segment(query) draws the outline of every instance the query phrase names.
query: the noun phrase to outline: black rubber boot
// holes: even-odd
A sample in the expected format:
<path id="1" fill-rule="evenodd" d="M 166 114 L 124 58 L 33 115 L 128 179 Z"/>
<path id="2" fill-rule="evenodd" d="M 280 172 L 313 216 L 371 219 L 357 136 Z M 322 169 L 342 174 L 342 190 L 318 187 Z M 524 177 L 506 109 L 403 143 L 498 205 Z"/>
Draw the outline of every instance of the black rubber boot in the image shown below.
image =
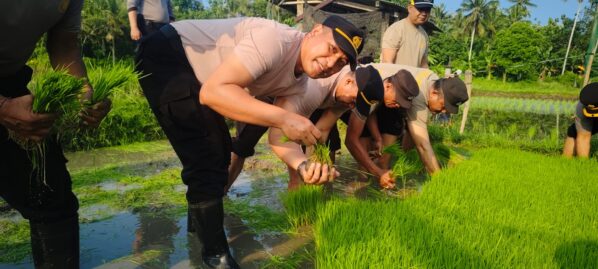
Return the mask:
<path id="1" fill-rule="evenodd" d="M 60 221 L 49 223 L 35 223 L 30 221 L 32 254 L 35 268 L 40 269 L 75 269 L 79 268 L 79 229 L 77 216 Z"/>
<path id="2" fill-rule="evenodd" d="M 231 255 L 223 226 L 223 208 L 222 199 L 220 198 L 189 205 L 190 215 L 200 241 L 203 246 L 202 255 L 202 259 L 206 266 L 210 268 L 227 269 L 236 269 L 240 267 Z"/>

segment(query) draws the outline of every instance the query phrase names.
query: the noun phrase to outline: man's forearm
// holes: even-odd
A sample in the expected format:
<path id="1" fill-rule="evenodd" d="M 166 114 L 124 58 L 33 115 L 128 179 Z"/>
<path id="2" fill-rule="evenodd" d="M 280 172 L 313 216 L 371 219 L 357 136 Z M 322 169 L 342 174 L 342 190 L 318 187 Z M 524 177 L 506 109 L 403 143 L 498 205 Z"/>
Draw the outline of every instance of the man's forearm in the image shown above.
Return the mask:
<path id="1" fill-rule="evenodd" d="M 128 18 L 131 30 L 132 29 L 138 29 L 137 20 L 137 10 L 130 10 L 128 13 Z"/>
<path id="2" fill-rule="evenodd" d="M 439 165 L 435 155 L 432 147 L 430 143 L 424 143 L 420 144 L 416 143 L 416 147 L 422 161 L 426 169 L 429 174 L 432 174 L 440 170 L 440 165 Z"/>
<path id="3" fill-rule="evenodd" d="M 370 173 L 374 174 L 375 176 L 380 177 L 384 174 L 384 171 L 377 166 L 369 157 L 367 151 L 359 141 L 359 138 L 350 138 L 348 133 L 345 142 L 345 144 L 351 154 L 361 166 L 362 166 Z"/>
<path id="4" fill-rule="evenodd" d="M 81 50 L 78 41 L 78 33 L 55 31 L 53 31 L 48 34 L 47 48 L 51 65 L 55 69 L 62 68 L 66 68 L 71 75 L 86 78 L 86 70 L 82 59 Z"/>

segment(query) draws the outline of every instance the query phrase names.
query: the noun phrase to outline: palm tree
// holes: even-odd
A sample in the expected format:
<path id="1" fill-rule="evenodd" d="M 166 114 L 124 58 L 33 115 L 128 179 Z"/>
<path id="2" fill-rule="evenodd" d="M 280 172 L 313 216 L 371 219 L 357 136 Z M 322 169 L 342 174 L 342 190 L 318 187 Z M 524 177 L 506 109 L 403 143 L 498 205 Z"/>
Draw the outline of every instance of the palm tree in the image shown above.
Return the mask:
<path id="1" fill-rule="evenodd" d="M 578 0 L 578 6 L 576 14 L 574 20 L 574 24 L 573 24 L 569 40 L 563 65 L 561 75 L 563 75 L 565 71 L 566 67 L 567 60 L 571 45 L 573 36 L 574 34 L 579 15 L 580 12 L 582 7 L 583 0 Z M 568 0 L 562 0 L 566 2 Z"/>
<path id="2" fill-rule="evenodd" d="M 518 21 L 530 15 L 529 9 L 527 8 L 532 7 L 536 7 L 536 4 L 532 3 L 531 0 L 510 0 L 508 1 L 514 4 L 509 8 L 512 17 L 514 21 Z"/>
<path id="3" fill-rule="evenodd" d="M 461 5 L 460 9 L 464 14 L 466 26 L 467 29 L 471 29 L 470 47 L 469 51 L 468 60 L 471 68 L 471 63 L 473 44 L 475 36 L 477 31 L 479 35 L 484 34 L 485 30 L 485 20 L 488 15 L 492 10 L 498 6 L 498 0 L 465 0 Z"/>

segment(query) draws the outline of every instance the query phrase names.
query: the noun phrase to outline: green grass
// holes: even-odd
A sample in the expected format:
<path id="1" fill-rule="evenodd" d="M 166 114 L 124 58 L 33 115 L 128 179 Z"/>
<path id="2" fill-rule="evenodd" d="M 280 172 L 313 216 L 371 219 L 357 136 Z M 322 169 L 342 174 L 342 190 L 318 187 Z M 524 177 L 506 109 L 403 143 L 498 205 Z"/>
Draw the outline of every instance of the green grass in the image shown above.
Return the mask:
<path id="1" fill-rule="evenodd" d="M 0 263 L 12 263 L 20 261 L 29 255 L 31 247 L 30 244 L 30 238 L 29 223 L 25 221 L 14 222 L 9 220 L 0 220 L 0 238 L 3 238 L 0 241 Z"/>
<path id="2" fill-rule="evenodd" d="M 285 208 L 287 218 L 289 223 L 295 228 L 305 225 L 312 224 L 315 220 L 319 209 L 325 204 L 326 200 L 322 186 L 308 185 L 303 185 L 299 189 L 287 192 L 281 194 L 281 199 Z"/>
<path id="3" fill-rule="evenodd" d="M 330 202 L 320 211 L 315 226 L 316 262 L 317 268 L 411 268 L 415 267 L 450 268 L 598 268 L 598 213 L 598 183 L 598 169 L 593 161 L 569 160 L 513 150 L 486 149 L 474 153 L 473 157 L 454 168 L 444 170 L 425 185 L 421 194 L 406 200 L 389 199 L 381 201 L 334 200 Z"/>
<path id="4" fill-rule="evenodd" d="M 576 99 L 579 94 L 580 88 L 573 87 L 573 85 L 566 85 L 556 81 L 548 82 L 527 81 L 515 82 L 510 82 L 504 83 L 499 80 L 489 80 L 482 78 L 475 78 L 473 82 L 473 95 L 490 95 L 509 96 L 514 97 L 518 96 L 525 97 L 531 97 L 543 99 L 559 98 L 572 99 Z"/>

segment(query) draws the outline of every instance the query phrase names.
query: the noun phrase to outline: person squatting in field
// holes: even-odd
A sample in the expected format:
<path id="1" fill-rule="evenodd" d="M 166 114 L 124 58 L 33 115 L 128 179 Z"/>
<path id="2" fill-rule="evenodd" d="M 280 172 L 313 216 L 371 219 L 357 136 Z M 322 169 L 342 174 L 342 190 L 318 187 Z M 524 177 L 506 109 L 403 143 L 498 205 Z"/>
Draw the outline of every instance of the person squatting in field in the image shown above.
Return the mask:
<path id="1" fill-rule="evenodd" d="M 47 33 L 46 49 L 53 69 L 66 69 L 73 76 L 86 78 L 86 72 L 79 45 L 79 34 L 81 30 L 81 12 L 83 4 L 82 0 L 63 1 L 59 0 L 38 1 L 27 0 L 23 1 L 0 1 L 0 25 L 7 32 L 0 39 L 0 172 L 0 196 L 30 222 L 31 246 L 35 268 L 55 268 L 60 269 L 79 268 L 79 246 L 78 201 L 72 190 L 72 184 L 61 146 L 56 135 L 51 135 L 50 131 L 58 116 L 54 114 L 38 114 L 32 112 L 32 103 L 34 98 L 27 87 L 33 72 L 26 64 L 41 37 Z M 9 131 L 24 139 L 38 142 L 44 140 L 45 152 L 42 162 L 44 171 L 33 171 L 34 166 L 28 152 L 8 136 Z M 85 106 L 80 114 L 83 124 L 92 127 L 97 127 L 112 107 L 109 99 L 90 107 Z M 91 100 L 93 89 L 88 83 L 81 97 L 83 102 Z M 45 182 L 32 181 L 32 174 L 45 174 Z"/>
<path id="2" fill-rule="evenodd" d="M 311 118 L 322 132 L 321 142 L 329 145 L 332 154 L 340 148 L 340 138 L 336 135 L 336 140 L 328 140 L 330 132 L 335 130 L 333 127 L 338 119 L 346 112 L 351 110 L 355 122 L 360 122 L 360 126 L 364 126 L 367 119 L 376 106 L 385 106 L 391 108 L 408 107 L 412 98 L 418 93 L 417 86 L 413 77 L 407 72 L 398 72 L 388 73 L 389 69 L 381 70 L 377 69 L 372 66 L 358 67 L 355 73 L 345 68 L 331 78 L 308 80 L 304 87 L 308 90 L 302 95 L 280 97 L 275 100 L 275 104 L 303 115 L 313 115 L 316 110 L 323 117 Z M 295 163 L 304 164 L 308 163 L 308 157 L 296 143 L 283 141 L 281 131 L 271 128 L 269 134 L 269 142 L 276 155 L 288 165 L 290 174 L 289 189 L 294 189 L 301 183 L 295 168 Z M 239 152 L 247 152 L 255 146 L 266 129 L 248 125 L 241 132 L 233 147 L 233 155 Z M 238 158 L 231 163 L 231 167 L 242 166 L 242 158 Z M 229 187 L 234 181 L 237 174 L 229 177 Z"/>
<path id="3" fill-rule="evenodd" d="M 330 16 L 321 24 L 316 24 L 309 33 L 304 33 L 283 24 L 261 18 L 240 18 L 216 20 L 185 20 L 166 25 L 157 32 L 141 40 L 136 58 L 138 70 L 145 76 L 140 79 L 140 84 L 152 110 L 183 165 L 182 180 L 188 187 L 186 196 L 193 225 L 203 246 L 202 257 L 207 266 L 222 268 L 239 268 L 230 253 L 223 227 L 223 210 L 222 199 L 228 176 L 228 166 L 230 161 L 231 141 L 224 117 L 243 122 L 280 129 L 291 140 L 309 145 L 314 144 L 321 135 L 315 126 L 305 117 L 258 100 L 253 97 L 278 97 L 302 94 L 306 89 L 293 86 L 310 78 L 325 78 L 337 73 L 343 66 L 350 64 L 353 69 L 356 65 L 356 58 L 364 44 L 364 33 L 346 20 L 337 16 Z M 331 167 L 317 163 L 300 167 L 298 162 L 294 168 L 299 170 L 303 178 L 323 182 L 333 179 L 338 173 Z"/>
<path id="4" fill-rule="evenodd" d="M 598 82 L 587 84 L 581 91 L 579 97 L 579 101 L 576 106 L 575 117 L 575 122 L 569 126 L 563 149 L 563 155 L 567 157 L 571 157 L 575 155 L 581 158 L 588 158 L 590 151 L 590 144 L 591 136 L 598 133 Z"/>

